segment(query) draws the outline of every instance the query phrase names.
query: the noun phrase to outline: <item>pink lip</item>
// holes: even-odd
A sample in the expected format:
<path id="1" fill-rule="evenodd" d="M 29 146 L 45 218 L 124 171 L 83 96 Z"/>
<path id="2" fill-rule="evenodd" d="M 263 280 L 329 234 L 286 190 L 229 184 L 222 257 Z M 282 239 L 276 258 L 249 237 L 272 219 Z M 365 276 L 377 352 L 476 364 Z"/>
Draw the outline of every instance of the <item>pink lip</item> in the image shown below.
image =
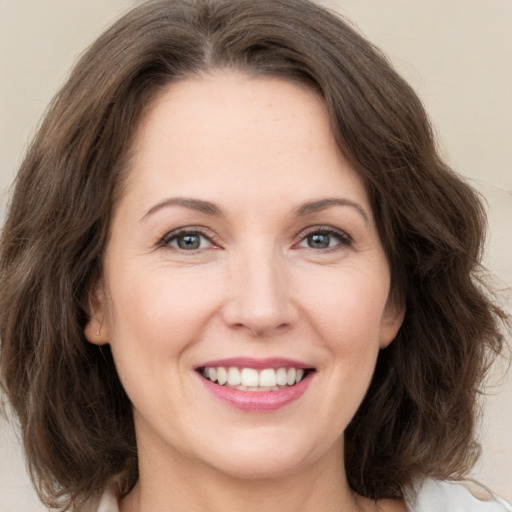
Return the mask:
<path id="1" fill-rule="evenodd" d="M 209 361 L 196 366 L 195 369 L 207 367 L 229 367 L 262 369 L 271 368 L 277 369 L 280 368 L 291 368 L 291 367 L 304 369 L 313 368 L 313 366 L 299 361 L 286 358 L 272 358 L 258 359 L 246 357 L 238 358 L 231 358 Z"/>
<path id="2" fill-rule="evenodd" d="M 216 384 L 198 375 L 206 389 L 214 396 L 225 403 L 240 410 L 260 412 L 277 410 L 300 398 L 307 389 L 314 374 L 313 373 L 308 375 L 299 383 L 293 386 L 274 391 L 258 391 L 254 392 L 238 390 L 233 388 Z"/>
<path id="3" fill-rule="evenodd" d="M 313 372 L 306 375 L 298 384 L 278 390 L 272 391 L 246 391 L 240 390 L 223 385 L 216 384 L 203 377 L 198 372 L 197 375 L 203 385 L 213 396 L 226 404 L 240 410 L 256 412 L 275 411 L 293 402 L 301 397 L 308 388 L 315 373 Z"/>

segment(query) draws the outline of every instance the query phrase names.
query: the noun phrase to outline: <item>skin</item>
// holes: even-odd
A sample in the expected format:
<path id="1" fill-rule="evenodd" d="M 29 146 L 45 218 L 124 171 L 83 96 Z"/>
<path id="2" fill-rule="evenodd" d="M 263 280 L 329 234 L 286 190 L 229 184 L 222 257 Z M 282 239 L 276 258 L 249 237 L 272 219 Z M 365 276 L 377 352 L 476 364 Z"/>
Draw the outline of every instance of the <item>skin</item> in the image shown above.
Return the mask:
<path id="1" fill-rule="evenodd" d="M 389 269 L 363 184 L 336 145 L 324 104 L 313 92 L 281 79 L 251 77 L 233 72 L 220 72 L 174 83 L 156 98 L 137 131 L 126 189 L 115 210 L 105 257 L 104 277 L 95 290 L 87 338 L 96 345 L 110 343 L 120 378 L 133 404 L 140 469 L 139 483 L 120 504 L 122 511 L 206 510 L 213 512 L 227 509 L 297 511 L 405 510 L 401 502 L 369 502 L 349 490 L 343 465 L 343 433 L 367 391 L 379 350 L 391 343 L 401 324 L 404 312 L 389 299 L 390 281 Z M 297 400 L 276 411 L 257 412 L 239 411 L 207 393 L 194 367 L 210 360 L 242 356 L 256 358 L 285 357 L 306 362 L 316 369 L 307 391 Z M 198 249 L 180 249 L 184 230 L 193 234 L 201 230 Z M 212 202 L 211 212 L 188 199 Z M 326 244 L 320 248 L 312 243 L 314 232 Z M 339 202 L 317 203 L 329 197 Z"/>

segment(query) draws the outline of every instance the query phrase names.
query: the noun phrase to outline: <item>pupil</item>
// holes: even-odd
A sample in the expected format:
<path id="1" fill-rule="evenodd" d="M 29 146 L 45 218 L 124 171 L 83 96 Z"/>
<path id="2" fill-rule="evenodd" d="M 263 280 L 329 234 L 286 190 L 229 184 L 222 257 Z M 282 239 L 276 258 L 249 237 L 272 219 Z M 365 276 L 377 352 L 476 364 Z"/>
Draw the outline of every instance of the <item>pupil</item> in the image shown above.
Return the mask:
<path id="1" fill-rule="evenodd" d="M 178 238 L 177 243 L 178 241 L 178 245 L 181 249 L 192 250 L 200 248 L 200 237 L 195 234 L 191 234 L 187 235 L 184 235 Z"/>
<path id="2" fill-rule="evenodd" d="M 329 247 L 330 239 L 329 235 L 316 233 L 318 234 L 316 234 L 310 235 L 308 238 L 308 242 L 310 247 L 319 249 L 321 248 L 325 248 Z"/>

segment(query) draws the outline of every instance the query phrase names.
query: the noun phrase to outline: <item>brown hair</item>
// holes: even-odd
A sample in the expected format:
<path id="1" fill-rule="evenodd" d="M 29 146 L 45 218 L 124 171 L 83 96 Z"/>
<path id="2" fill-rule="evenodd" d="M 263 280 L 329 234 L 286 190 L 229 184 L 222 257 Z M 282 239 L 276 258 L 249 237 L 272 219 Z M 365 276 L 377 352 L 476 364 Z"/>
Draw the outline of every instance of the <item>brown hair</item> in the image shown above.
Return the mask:
<path id="1" fill-rule="evenodd" d="M 123 190 L 123 172 L 136 126 L 150 102 L 167 83 L 218 68 L 234 68 L 253 74 L 282 77 L 315 89 L 324 98 L 339 146 L 365 182 L 391 270 L 393 297 L 407 306 L 406 318 L 396 340 L 380 354 L 371 387 L 346 432 L 346 466 L 350 486 L 359 493 L 372 498 L 395 497 L 415 478 L 428 475 L 442 478 L 465 473 L 474 463 L 478 449 L 474 440 L 477 393 L 492 357 L 503 348 L 499 325 L 506 315 L 491 301 L 478 275 L 486 219 L 477 194 L 439 159 L 425 110 L 407 83 L 399 77 L 381 53 L 339 17 L 306 0 L 163 0 L 145 3 L 125 15 L 86 52 L 55 99 L 21 167 L 1 241 L 0 264 L 0 295 L 1 379 L 7 395 L 20 421 L 29 468 L 41 498 L 49 505 L 75 506 L 101 491 L 109 480 L 117 477 L 122 493 L 127 493 L 139 477 L 131 405 L 119 381 L 109 349 L 87 343 L 83 331 L 88 318 L 88 293 L 100 274 L 112 207 Z"/>

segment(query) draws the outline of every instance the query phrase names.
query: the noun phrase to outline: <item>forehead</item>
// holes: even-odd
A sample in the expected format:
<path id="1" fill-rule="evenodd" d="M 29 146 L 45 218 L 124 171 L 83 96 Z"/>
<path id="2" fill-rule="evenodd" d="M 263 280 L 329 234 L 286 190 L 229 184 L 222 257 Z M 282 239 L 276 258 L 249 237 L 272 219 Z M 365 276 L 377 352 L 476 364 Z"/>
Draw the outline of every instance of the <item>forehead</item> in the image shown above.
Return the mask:
<path id="1" fill-rule="evenodd" d="M 175 195 L 216 195 L 224 199 L 226 190 L 240 189 L 255 194 L 260 193 L 268 198 L 275 192 L 275 198 L 282 200 L 283 190 L 300 195 L 326 194 L 329 190 L 350 188 L 366 202 L 366 196 L 361 181 L 339 149 L 332 131 L 327 110 L 322 100 L 313 90 L 282 79 L 249 76 L 241 73 L 224 72 L 186 79 L 170 85 L 155 99 L 140 124 L 133 147 L 133 156 L 128 177 L 128 190 L 152 190 L 156 193 L 171 193 Z"/>

